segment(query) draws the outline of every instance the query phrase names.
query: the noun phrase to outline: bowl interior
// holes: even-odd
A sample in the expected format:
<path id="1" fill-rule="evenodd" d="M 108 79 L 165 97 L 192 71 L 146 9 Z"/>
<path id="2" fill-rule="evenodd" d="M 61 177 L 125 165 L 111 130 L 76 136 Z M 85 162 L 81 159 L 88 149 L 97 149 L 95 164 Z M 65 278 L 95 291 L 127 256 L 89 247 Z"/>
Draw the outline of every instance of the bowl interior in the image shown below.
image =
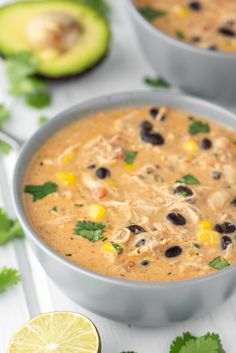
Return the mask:
<path id="1" fill-rule="evenodd" d="M 97 113 L 107 111 L 126 108 L 157 105 L 165 106 L 195 114 L 205 117 L 221 124 L 231 129 L 235 129 L 236 121 L 234 114 L 220 107 L 206 101 L 188 96 L 172 93 L 167 90 L 160 91 L 146 92 L 126 93 L 113 95 L 91 100 L 73 107 L 63 112 L 47 123 L 33 135 L 23 147 L 20 153 L 15 169 L 13 185 L 13 196 L 17 215 L 26 232 L 28 237 L 42 249 L 58 259 L 68 266 L 72 267 L 76 270 L 87 272 L 94 276 L 99 276 L 104 279 L 105 276 L 91 272 L 72 263 L 47 246 L 36 233 L 28 220 L 23 206 L 22 193 L 22 187 L 24 175 L 29 163 L 36 152 L 45 141 L 56 132 L 65 126 L 74 122 L 80 120 Z M 113 278 L 113 281 L 124 282 L 124 283 L 131 282 L 126 280 Z M 153 282 L 152 284 L 144 282 L 134 282 L 140 284 L 153 285 L 161 282 Z M 219 272 L 229 271 L 235 264 L 228 268 Z M 162 282 L 166 285 L 175 282 Z M 210 275 L 212 277 L 220 274 L 215 273 Z M 184 280 L 178 282 L 184 282 L 192 280 Z M 210 276 L 202 276 L 206 278 Z"/>

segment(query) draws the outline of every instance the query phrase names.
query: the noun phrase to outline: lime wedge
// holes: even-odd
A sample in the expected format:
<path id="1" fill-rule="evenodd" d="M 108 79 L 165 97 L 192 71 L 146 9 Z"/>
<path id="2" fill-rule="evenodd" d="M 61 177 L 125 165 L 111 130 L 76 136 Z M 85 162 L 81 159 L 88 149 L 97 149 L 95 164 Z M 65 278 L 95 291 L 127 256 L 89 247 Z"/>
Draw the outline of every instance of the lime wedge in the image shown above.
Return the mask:
<path id="1" fill-rule="evenodd" d="M 45 313 L 34 318 L 18 331 L 12 339 L 8 349 L 8 353 L 86 353 L 100 353 L 101 348 L 99 335 L 93 323 L 87 318 L 78 314 L 70 312 L 53 312 L 51 313 Z"/>

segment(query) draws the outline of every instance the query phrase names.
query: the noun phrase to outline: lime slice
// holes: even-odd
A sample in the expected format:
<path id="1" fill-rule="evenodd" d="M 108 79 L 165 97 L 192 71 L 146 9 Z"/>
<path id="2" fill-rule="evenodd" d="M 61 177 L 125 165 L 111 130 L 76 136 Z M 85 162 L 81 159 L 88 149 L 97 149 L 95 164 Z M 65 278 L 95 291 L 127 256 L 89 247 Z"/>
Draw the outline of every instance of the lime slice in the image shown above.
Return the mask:
<path id="1" fill-rule="evenodd" d="M 34 318 L 18 331 L 11 341 L 8 349 L 8 353 L 100 353 L 100 338 L 95 326 L 93 324 L 88 318 L 78 314 L 70 312 L 53 312 L 51 313 L 45 313 Z"/>

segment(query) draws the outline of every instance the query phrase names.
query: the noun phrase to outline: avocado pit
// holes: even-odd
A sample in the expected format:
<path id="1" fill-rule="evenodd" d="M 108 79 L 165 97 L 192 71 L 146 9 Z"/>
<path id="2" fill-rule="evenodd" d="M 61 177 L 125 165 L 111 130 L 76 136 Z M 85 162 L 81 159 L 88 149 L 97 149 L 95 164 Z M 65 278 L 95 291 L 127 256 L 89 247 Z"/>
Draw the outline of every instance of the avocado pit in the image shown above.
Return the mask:
<path id="1" fill-rule="evenodd" d="M 29 24 L 27 28 L 27 37 L 31 45 L 37 50 L 42 52 L 44 51 L 51 50 L 59 54 L 65 53 L 74 47 L 78 41 L 81 36 L 83 29 L 81 25 L 73 16 L 57 11 L 50 11 L 52 12 L 42 13 L 33 18 L 33 20 Z"/>

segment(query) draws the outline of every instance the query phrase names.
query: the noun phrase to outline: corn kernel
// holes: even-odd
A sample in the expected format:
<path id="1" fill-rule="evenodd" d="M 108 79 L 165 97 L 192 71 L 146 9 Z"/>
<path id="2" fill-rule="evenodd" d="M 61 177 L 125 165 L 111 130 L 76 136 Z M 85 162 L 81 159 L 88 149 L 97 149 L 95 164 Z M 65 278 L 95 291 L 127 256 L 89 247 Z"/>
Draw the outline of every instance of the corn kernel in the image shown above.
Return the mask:
<path id="1" fill-rule="evenodd" d="M 76 182 L 76 176 L 72 173 L 67 173 L 59 172 L 57 173 L 56 174 L 56 178 L 60 181 L 69 186 Z"/>
<path id="2" fill-rule="evenodd" d="M 109 179 L 105 181 L 106 185 L 109 186 L 113 186 L 114 184 L 113 180 Z"/>
<path id="3" fill-rule="evenodd" d="M 180 17 L 186 17 L 188 15 L 188 11 L 187 7 L 183 6 L 176 6 L 174 10 L 176 15 Z"/>
<path id="4" fill-rule="evenodd" d="M 213 227 L 213 225 L 210 221 L 206 220 L 202 220 L 201 222 L 200 220 L 199 226 L 200 224 L 200 229 L 205 230 L 211 230 Z"/>
<path id="5" fill-rule="evenodd" d="M 67 154 L 63 157 L 62 162 L 64 164 L 66 164 L 72 161 L 74 157 L 74 152 L 73 154 L 72 152 Z"/>
<path id="6" fill-rule="evenodd" d="M 183 146 L 186 151 L 190 153 L 194 153 L 198 152 L 199 148 L 199 146 L 197 142 L 193 140 L 188 140 L 190 141 L 185 142 Z"/>
<path id="7" fill-rule="evenodd" d="M 198 234 L 198 239 L 203 243 L 207 243 L 213 245 L 219 245 L 220 241 L 220 236 L 218 232 L 210 230 L 204 229 L 205 230 L 201 230 Z"/>
<path id="8" fill-rule="evenodd" d="M 135 170 L 137 166 L 136 165 L 135 163 L 131 164 L 125 163 L 124 166 L 125 169 L 128 170 Z"/>
<path id="9" fill-rule="evenodd" d="M 103 244 L 102 248 L 104 252 L 109 253 L 115 255 L 117 255 L 118 254 L 116 250 L 112 245 L 113 244 L 108 243 L 104 243 L 106 244 Z"/>
<path id="10" fill-rule="evenodd" d="M 93 220 L 98 221 L 102 219 L 105 215 L 106 211 L 104 207 L 103 206 L 94 204 L 89 207 L 88 213 L 88 217 L 92 219 Z"/>

